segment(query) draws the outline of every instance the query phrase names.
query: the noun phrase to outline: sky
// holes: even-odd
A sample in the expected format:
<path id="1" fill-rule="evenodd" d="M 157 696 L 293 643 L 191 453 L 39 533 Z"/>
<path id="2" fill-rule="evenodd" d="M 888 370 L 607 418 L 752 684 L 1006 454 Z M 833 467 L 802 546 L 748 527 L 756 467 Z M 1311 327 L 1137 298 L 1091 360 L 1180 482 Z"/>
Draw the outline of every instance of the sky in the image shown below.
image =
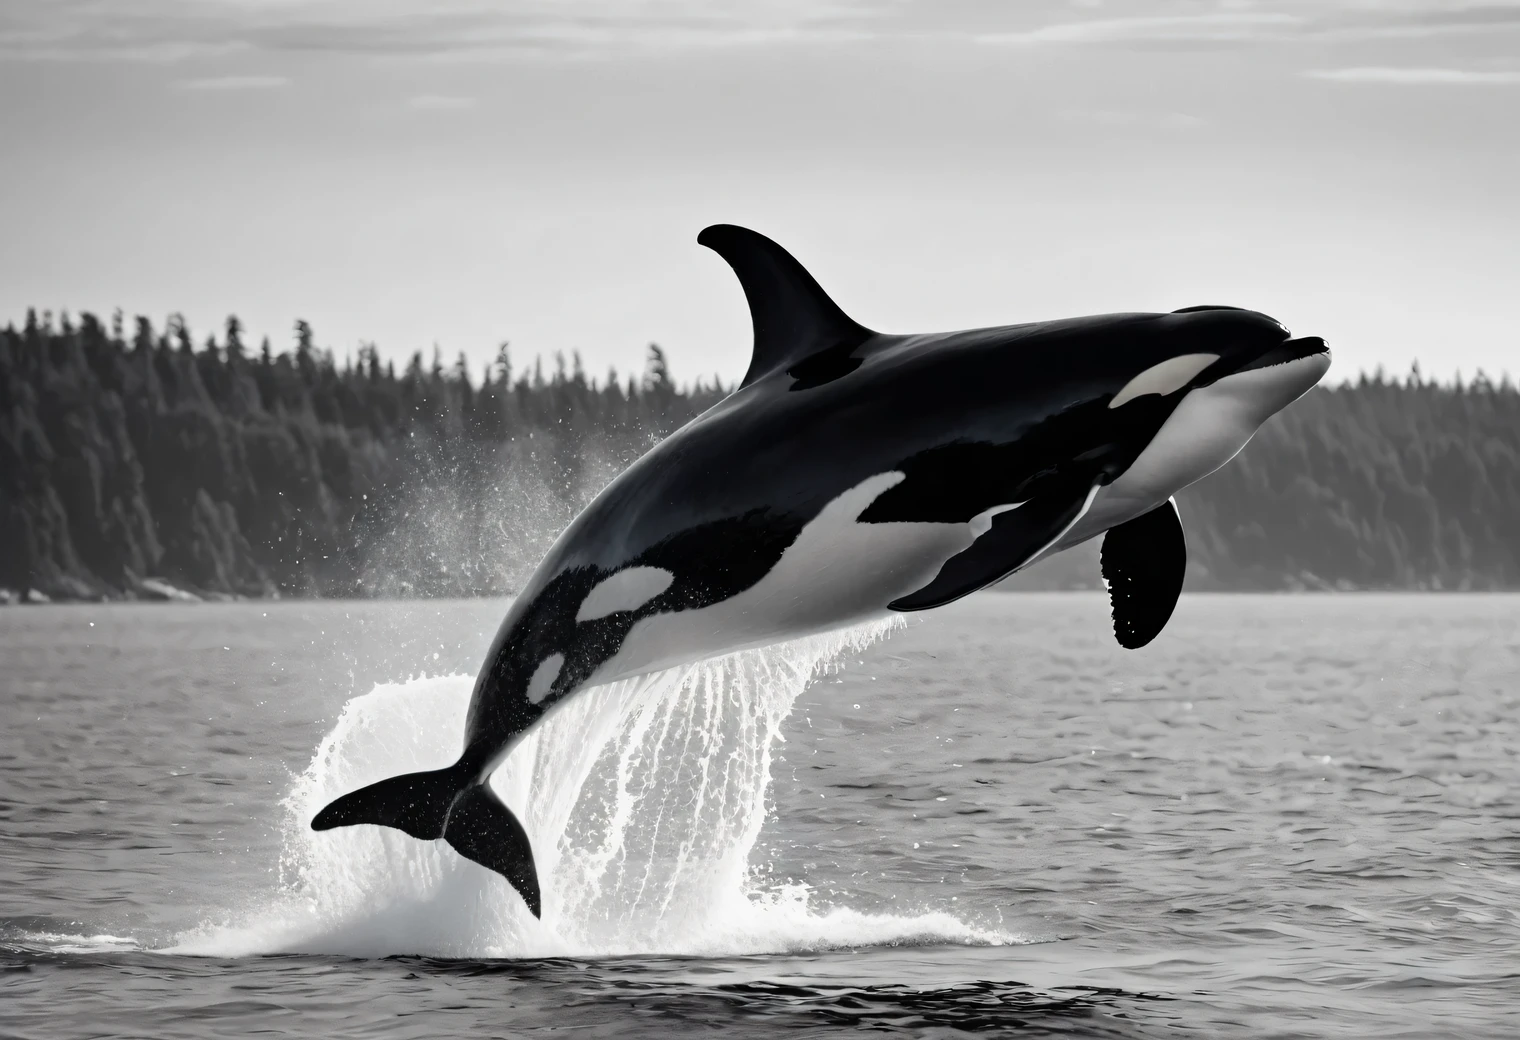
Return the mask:
<path id="1" fill-rule="evenodd" d="M 676 379 L 736 379 L 747 366 L 750 332 L 741 290 L 722 261 L 694 241 L 708 223 L 743 223 L 789 247 L 854 319 L 883 332 L 936 331 L 1087 314 L 1223 303 L 1267 311 L 1299 335 L 1325 335 L 1337 355 L 1332 378 L 1418 363 L 1427 374 L 1520 373 L 1520 0 L 519 0 L 0 0 L 0 322 L 21 320 L 27 308 L 186 317 L 199 340 L 236 312 L 251 331 L 287 348 L 298 316 L 340 360 L 369 340 L 400 363 L 414 351 L 466 354 L 475 375 L 507 340 L 517 361 L 579 350 L 590 373 L 641 371 L 649 342 L 665 347 Z"/>

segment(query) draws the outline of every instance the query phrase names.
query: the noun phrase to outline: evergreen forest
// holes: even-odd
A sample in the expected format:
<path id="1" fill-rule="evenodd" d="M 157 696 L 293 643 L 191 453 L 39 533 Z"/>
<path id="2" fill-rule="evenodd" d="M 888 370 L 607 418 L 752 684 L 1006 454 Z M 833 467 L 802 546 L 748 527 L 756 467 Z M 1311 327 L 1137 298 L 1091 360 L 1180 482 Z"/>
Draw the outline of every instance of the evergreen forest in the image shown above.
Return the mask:
<path id="1" fill-rule="evenodd" d="M 400 372 L 367 344 L 341 363 L 298 321 L 288 350 L 249 344 L 237 317 L 198 342 L 178 315 L 164 323 L 28 312 L 22 327 L 0 330 L 0 599 L 467 596 L 508 594 L 519 588 L 562 527 L 622 467 L 729 392 L 719 381 L 678 384 L 663 350 L 651 345 L 643 373 L 588 375 L 577 356 L 517 367 L 506 344 L 486 372 L 417 352 Z M 1414 369 L 1407 376 L 1364 375 L 1352 383 L 1316 389 L 1270 422 L 1232 463 L 1179 495 L 1190 551 L 1189 589 L 1365 589 L 1484 590 L 1520 588 L 1520 391 L 1507 378 L 1431 382 Z M 1094 551 L 1063 554 L 1019 577 L 1018 587 L 1099 587 Z"/>

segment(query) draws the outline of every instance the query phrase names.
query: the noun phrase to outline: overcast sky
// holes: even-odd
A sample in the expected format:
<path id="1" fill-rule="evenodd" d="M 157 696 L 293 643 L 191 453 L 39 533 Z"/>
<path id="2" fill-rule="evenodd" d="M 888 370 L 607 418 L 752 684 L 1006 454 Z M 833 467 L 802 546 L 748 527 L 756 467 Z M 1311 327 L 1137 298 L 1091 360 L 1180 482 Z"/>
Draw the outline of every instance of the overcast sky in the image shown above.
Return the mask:
<path id="1" fill-rule="evenodd" d="M 745 223 L 790 247 L 855 319 L 883 331 L 932 331 L 1099 312 L 1227 303 L 1265 310 L 1299 333 L 1327 336 L 1342 378 L 1380 363 L 1402 373 L 1416 357 L 1428 372 L 1520 370 L 1520 3 L 1435 0 L 1028 0 L 522 0 L 3 0 L 0 16 L 0 324 L 37 308 L 187 315 L 199 340 L 231 311 L 284 347 L 299 315 L 340 358 L 368 339 L 396 359 L 437 343 L 450 360 L 462 349 L 478 367 L 505 338 L 519 357 L 579 348 L 592 371 L 640 369 L 649 340 L 667 346 L 677 378 L 741 375 L 748 359 L 748 317 L 732 274 L 694 239 L 709 222 Z"/>

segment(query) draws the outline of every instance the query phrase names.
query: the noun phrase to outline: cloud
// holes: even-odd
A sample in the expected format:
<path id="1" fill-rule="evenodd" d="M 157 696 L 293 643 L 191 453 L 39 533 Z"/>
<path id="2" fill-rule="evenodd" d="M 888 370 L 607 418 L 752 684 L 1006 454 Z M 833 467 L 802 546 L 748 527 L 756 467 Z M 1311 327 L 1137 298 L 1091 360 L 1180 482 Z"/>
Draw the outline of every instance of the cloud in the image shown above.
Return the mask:
<path id="1" fill-rule="evenodd" d="M 60 0 L 0 1 L 0 54 L 18 58 L 123 59 L 170 62 L 219 55 L 275 52 L 422 58 L 569 56 L 742 47 L 848 44 L 872 40 L 967 41 L 1014 46 L 1223 46 L 1256 41 L 1414 39 L 1520 31 L 1520 0 L 1127 0 L 1125 5 L 1087 0 L 1028 0 L 1018 5 L 994 0 L 424 0 Z"/>
<path id="2" fill-rule="evenodd" d="M 1424 3 L 1417 6 L 1431 9 L 1410 11 L 1403 14 L 1402 24 L 1417 29 L 1423 27 L 1441 31 L 1464 30 L 1477 30 L 1508 27 L 1520 27 L 1520 4 L 1436 4 Z"/>
<path id="3" fill-rule="evenodd" d="M 1251 41 L 1307 39 L 1343 40 L 1416 39 L 1520 30 L 1520 2 L 1469 3 L 1462 0 L 1219 0 L 1211 4 L 1151 0 L 1149 12 L 1118 17 L 1066 20 L 1032 28 L 972 34 L 980 42 L 1013 45 L 1219 45 Z M 1090 5 L 1073 3 L 1070 7 L 1086 7 Z"/>
<path id="4" fill-rule="evenodd" d="M 1304 17 L 1287 12 L 1241 10 L 1182 15 L 1096 19 L 1051 24 L 1027 31 L 981 34 L 975 38 L 982 43 L 1018 45 L 1134 43 L 1210 43 L 1242 41 L 1278 35 L 1305 25 Z"/>
<path id="5" fill-rule="evenodd" d="M 721 46 L 749 46 L 781 41 L 859 40 L 877 36 L 878 15 L 893 11 L 901 0 L 652 0 L 515 0 L 510 4 L 484 0 L 156 0 L 25 0 L 0 7 L 0 54 L 33 59 L 125 59 L 169 62 L 240 51 L 329 53 L 368 56 L 433 57 L 524 53 L 575 54 L 621 49 L 655 50 Z"/>
<path id="6" fill-rule="evenodd" d="M 174 86 L 184 90 L 203 91 L 242 91 L 275 89 L 289 85 L 289 79 L 283 76 L 269 75 L 228 75 L 222 76 L 188 79 L 177 81 Z"/>
<path id="7" fill-rule="evenodd" d="M 1347 83 L 1408 85 L 1520 85 L 1520 71 L 1496 70 L 1473 70 L 1431 67 L 1352 67 L 1349 68 L 1313 70 L 1303 73 L 1308 78 Z"/>
<path id="8" fill-rule="evenodd" d="M 449 95 L 424 94 L 410 97 L 406 103 L 406 108 L 413 111 L 456 111 L 474 108 L 477 100 L 473 97 Z"/>

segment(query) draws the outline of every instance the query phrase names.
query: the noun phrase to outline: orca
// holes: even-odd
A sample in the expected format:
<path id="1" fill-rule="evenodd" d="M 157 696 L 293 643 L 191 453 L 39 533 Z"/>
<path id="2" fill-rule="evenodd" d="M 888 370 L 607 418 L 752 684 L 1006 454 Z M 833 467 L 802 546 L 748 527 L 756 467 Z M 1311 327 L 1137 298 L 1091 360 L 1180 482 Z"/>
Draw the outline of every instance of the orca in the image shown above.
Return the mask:
<path id="1" fill-rule="evenodd" d="M 756 231 L 715 224 L 697 237 L 733 267 L 750 307 L 754 338 L 752 362 L 736 391 L 650 450 L 610 483 L 560 535 L 505 616 L 474 687 L 459 760 L 445 769 L 393 777 L 338 798 L 313 818 L 316 831 L 365 823 L 393 827 L 419 839 L 443 839 L 463 856 L 505 876 L 537 918 L 542 912 L 540 885 L 527 832 L 487 780 L 527 729 L 581 689 L 705 658 L 956 601 L 1056 552 L 1102 534 L 1101 570 L 1110 594 L 1115 637 L 1125 648 L 1143 647 L 1163 629 L 1182 589 L 1187 545 L 1172 495 L 1228 462 L 1268 418 L 1316 385 L 1331 362 L 1322 338 L 1294 338 L 1280 322 L 1253 310 L 1211 305 L 1164 313 L 1120 313 L 936 334 L 883 334 L 852 321 L 788 252 Z"/>

